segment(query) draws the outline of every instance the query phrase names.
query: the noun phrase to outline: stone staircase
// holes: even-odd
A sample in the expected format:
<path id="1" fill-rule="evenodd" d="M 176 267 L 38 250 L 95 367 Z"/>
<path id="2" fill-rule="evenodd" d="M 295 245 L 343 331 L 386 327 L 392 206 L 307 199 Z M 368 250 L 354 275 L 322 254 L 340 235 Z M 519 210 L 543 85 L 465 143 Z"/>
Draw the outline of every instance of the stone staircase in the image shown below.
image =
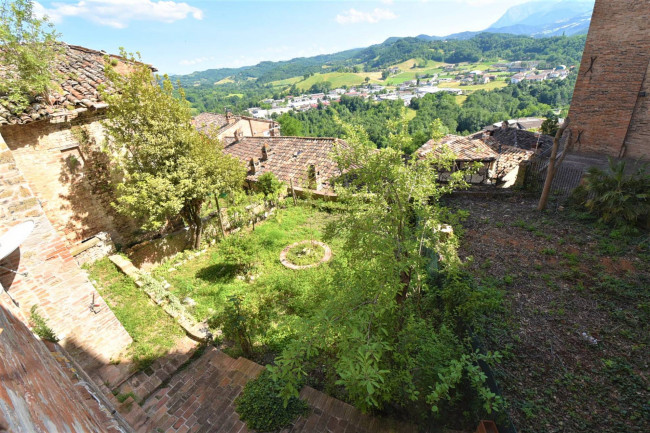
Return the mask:
<path id="1" fill-rule="evenodd" d="M 132 392 L 141 404 L 129 396 L 117 409 L 138 433 L 152 432 L 189 433 L 243 433 L 249 431 L 236 412 L 234 402 L 246 383 L 260 374 L 265 368 L 245 358 L 234 359 L 214 347 L 208 347 L 202 355 L 189 363 L 185 363 L 176 371 L 165 376 L 162 372 L 169 371 L 171 365 L 163 363 L 151 377 L 157 377 L 153 382 L 149 379 L 140 382 L 141 378 L 121 387 L 120 392 Z M 365 415 L 352 406 L 309 387 L 303 387 L 301 396 L 310 406 L 310 414 L 298 418 L 292 425 L 284 429 L 282 433 L 315 433 L 319 432 L 362 433 L 417 432 L 415 426 Z M 158 388 L 151 392 L 151 384 L 160 382 Z"/>

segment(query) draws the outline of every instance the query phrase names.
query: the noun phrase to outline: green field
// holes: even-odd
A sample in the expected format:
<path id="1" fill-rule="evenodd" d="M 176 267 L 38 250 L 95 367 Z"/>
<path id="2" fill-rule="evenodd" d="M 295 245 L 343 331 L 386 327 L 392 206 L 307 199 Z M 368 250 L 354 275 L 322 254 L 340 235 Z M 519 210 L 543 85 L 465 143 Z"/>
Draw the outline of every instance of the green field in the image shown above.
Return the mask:
<path id="1" fill-rule="evenodd" d="M 452 82 L 448 82 L 440 83 L 437 87 L 444 88 L 457 88 L 467 92 L 471 92 L 479 90 L 492 90 L 502 88 L 507 86 L 506 81 L 502 80 L 497 80 L 484 84 L 470 85 L 464 86 L 460 86 L 460 83 L 456 81 Z"/>

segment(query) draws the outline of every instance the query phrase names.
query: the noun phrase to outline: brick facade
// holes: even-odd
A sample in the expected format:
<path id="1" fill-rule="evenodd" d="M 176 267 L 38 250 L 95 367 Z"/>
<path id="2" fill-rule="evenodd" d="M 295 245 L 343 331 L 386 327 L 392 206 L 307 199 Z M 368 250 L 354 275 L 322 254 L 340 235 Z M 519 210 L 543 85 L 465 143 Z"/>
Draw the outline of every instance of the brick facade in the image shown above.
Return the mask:
<path id="1" fill-rule="evenodd" d="M 11 151 L 16 164 L 34 192 L 52 225 L 63 238 L 67 245 L 72 246 L 100 232 L 108 232 L 115 243 L 124 244 L 131 238 L 131 234 L 137 230 L 137 226 L 131 221 L 117 214 L 110 204 L 113 199 L 109 186 L 100 176 L 110 176 L 107 169 L 103 170 L 99 163 L 106 156 L 98 151 L 97 147 L 104 139 L 104 131 L 100 121 L 102 117 L 100 113 L 94 113 L 67 121 L 54 123 L 47 121 L 34 122 L 26 125 L 13 125 L 0 128 L 0 133 Z M 87 143 L 80 143 L 80 134 L 87 135 Z"/>
<path id="2" fill-rule="evenodd" d="M 117 433 L 126 431 L 110 414 L 113 410 L 94 398 L 94 391 L 79 380 L 74 380 L 70 378 L 45 345 L 35 337 L 16 315 L 21 313 L 14 310 L 6 296 L 0 295 L 0 378 L 0 431 L 18 433 L 25 432 L 96 432 Z"/>
<path id="3" fill-rule="evenodd" d="M 606 0 L 596 0 L 588 36 L 569 114 L 573 136 L 576 141 L 576 151 L 580 153 L 650 160 L 650 75 L 650 39 L 648 35 L 648 21 L 650 17 L 650 8 L 647 0 L 620 0 L 614 3 Z"/>
<path id="4" fill-rule="evenodd" d="M 0 136 L 0 234 L 6 232 L 9 228 L 26 220 L 32 220 L 35 224 L 34 231 L 19 248 L 1 262 L 3 266 L 21 273 L 27 272 L 27 277 L 0 268 L 0 283 L 18 303 L 22 312 L 27 316 L 32 305 L 38 305 L 39 312 L 48 319 L 52 328 L 61 339 L 62 344 L 90 374 L 112 359 L 117 359 L 122 351 L 132 342 L 131 338 L 72 257 L 65 239 L 49 220 L 41 205 L 41 201 L 23 175 L 13 155 Z M 93 296 L 100 312 L 96 314 L 89 309 Z M 54 184 L 56 179 L 49 179 Z"/>

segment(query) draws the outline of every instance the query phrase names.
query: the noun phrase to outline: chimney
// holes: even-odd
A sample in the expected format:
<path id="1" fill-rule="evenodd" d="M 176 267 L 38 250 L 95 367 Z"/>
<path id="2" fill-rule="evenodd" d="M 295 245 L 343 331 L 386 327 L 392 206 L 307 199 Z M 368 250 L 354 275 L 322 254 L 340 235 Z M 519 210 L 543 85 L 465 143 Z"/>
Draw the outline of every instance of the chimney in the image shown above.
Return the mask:
<path id="1" fill-rule="evenodd" d="M 262 161 L 266 161 L 268 158 L 268 154 L 266 145 L 264 144 L 262 147 L 262 157 L 259 159 Z"/>
<path id="2" fill-rule="evenodd" d="M 234 116 L 233 116 L 231 111 L 230 110 L 226 110 L 226 118 L 227 122 L 229 125 L 234 123 L 235 121 Z"/>
<path id="3" fill-rule="evenodd" d="M 237 129 L 234 133 L 235 143 L 238 143 L 242 138 L 242 134 L 241 130 Z"/>
<path id="4" fill-rule="evenodd" d="M 249 174 L 253 174 L 254 175 L 256 173 L 256 169 L 255 162 L 253 158 L 252 157 L 249 161 L 248 165 L 249 171 L 248 169 Z"/>
<path id="5" fill-rule="evenodd" d="M 502 123 L 502 127 L 501 125 L 502 130 L 507 130 L 509 128 L 509 124 L 508 121 L 504 120 Z"/>

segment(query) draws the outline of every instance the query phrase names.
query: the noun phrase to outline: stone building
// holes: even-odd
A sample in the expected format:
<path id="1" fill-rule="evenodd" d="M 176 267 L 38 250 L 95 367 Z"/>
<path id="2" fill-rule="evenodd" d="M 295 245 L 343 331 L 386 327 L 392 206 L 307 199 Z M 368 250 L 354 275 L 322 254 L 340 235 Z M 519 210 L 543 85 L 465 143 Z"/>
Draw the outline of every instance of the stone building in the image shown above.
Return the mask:
<path id="1" fill-rule="evenodd" d="M 298 137 L 243 137 L 228 144 L 224 150 L 228 154 L 238 157 L 247 168 L 247 181 L 253 183 L 262 175 L 268 172 L 272 173 L 281 181 L 288 185 L 293 182 L 295 188 L 307 189 L 326 194 L 333 192 L 333 179 L 341 175 L 338 165 L 331 157 L 336 145 L 346 145 L 345 141 L 334 138 Z"/>
<path id="2" fill-rule="evenodd" d="M 225 115 L 213 113 L 202 113 L 194 117 L 192 122 L 199 131 L 205 133 L 209 133 L 212 137 L 222 141 L 226 144 L 230 144 L 238 137 L 267 137 L 280 135 L 280 128 L 278 123 L 272 120 L 262 119 L 258 118 L 234 115 L 227 111 Z"/>
<path id="3" fill-rule="evenodd" d="M 603 0 L 596 0 L 590 27 L 569 114 L 572 133 L 575 143 L 575 152 L 586 155 L 605 156 L 646 160 L 650 160 L 650 38 L 648 34 L 648 22 L 650 18 L 650 8 L 647 1 L 631 0 L 621 0 L 614 2 Z"/>
<path id="4" fill-rule="evenodd" d="M 22 245 L 9 256 L 0 260 L 0 283 L 27 317 L 32 306 L 36 305 L 70 354 L 76 358 L 87 372 L 100 381 L 111 381 L 117 378 L 106 376 L 109 362 L 118 359 L 132 340 L 75 260 L 74 255 L 91 246 L 98 247 L 95 235 L 106 232 L 117 242 L 125 242 L 136 228 L 132 222 L 119 217 L 110 207 L 111 198 L 101 170 L 101 154 L 95 147 L 103 138 L 102 120 L 107 106 L 101 99 L 98 87 L 105 83 L 104 70 L 105 53 L 75 46 L 66 45 L 56 64 L 58 70 L 57 89 L 46 98 L 39 98 L 23 112 L 17 114 L 0 107 L 0 235 L 21 222 L 32 220 L 36 227 Z M 116 56 L 108 56 L 118 71 L 128 69 L 127 60 Z"/>

